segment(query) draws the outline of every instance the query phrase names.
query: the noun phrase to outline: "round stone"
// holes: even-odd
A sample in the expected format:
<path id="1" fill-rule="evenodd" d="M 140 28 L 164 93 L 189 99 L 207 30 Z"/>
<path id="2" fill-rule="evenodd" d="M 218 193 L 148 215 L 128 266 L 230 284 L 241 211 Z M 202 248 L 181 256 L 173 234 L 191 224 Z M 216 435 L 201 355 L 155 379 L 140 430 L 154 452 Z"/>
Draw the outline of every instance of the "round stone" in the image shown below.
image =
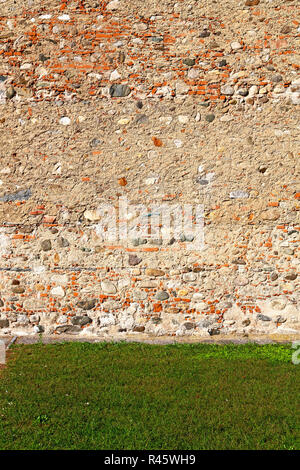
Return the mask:
<path id="1" fill-rule="evenodd" d="M 94 308 L 96 304 L 96 300 L 94 299 L 90 300 L 87 300 L 79 301 L 77 304 L 78 307 L 84 310 L 90 310 Z"/>
<path id="2" fill-rule="evenodd" d="M 169 298 L 169 294 L 165 291 L 158 291 L 156 295 L 156 299 L 162 301 L 167 300 Z"/>
<path id="3" fill-rule="evenodd" d="M 60 120 L 60 124 L 66 126 L 71 124 L 71 122 L 70 118 L 66 117 L 62 117 Z"/>
<path id="4" fill-rule="evenodd" d="M 195 59 L 187 58 L 183 60 L 183 63 L 186 65 L 191 67 L 195 65 Z"/>
<path id="5" fill-rule="evenodd" d="M 204 31 L 199 34 L 200 39 L 201 38 L 205 38 L 210 36 L 210 31 L 209 31 L 205 29 Z"/>
<path id="6" fill-rule="evenodd" d="M 16 92 L 13 86 L 10 86 L 6 91 L 6 95 L 7 99 L 12 99 L 16 94 Z"/>
<path id="7" fill-rule="evenodd" d="M 205 120 L 210 123 L 214 121 L 215 117 L 215 115 L 213 114 L 209 114 L 205 116 Z"/>
<path id="8" fill-rule="evenodd" d="M 68 247 L 69 245 L 69 244 L 68 240 L 63 237 L 59 237 L 58 240 L 58 245 L 61 247 Z"/>
<path id="9" fill-rule="evenodd" d="M 295 280 L 297 277 L 297 273 L 288 273 L 285 277 L 286 280 Z"/>
<path id="10" fill-rule="evenodd" d="M 134 289 L 133 292 L 133 298 L 135 301 L 139 301 L 144 300 L 147 298 L 147 292 L 140 289 Z"/>
<path id="11" fill-rule="evenodd" d="M 102 281 L 101 283 L 101 287 L 104 293 L 111 294 L 115 294 L 117 291 L 115 284 L 110 281 Z"/>
<path id="12" fill-rule="evenodd" d="M 51 250 L 52 247 L 51 240 L 47 239 L 41 242 L 41 247 L 43 251 L 47 251 Z"/>
<path id="13" fill-rule="evenodd" d="M 280 75 L 274 75 L 271 80 L 272 80 L 272 82 L 278 83 L 282 81 L 283 81 L 283 77 Z"/>
<path id="14" fill-rule="evenodd" d="M 222 86 L 220 90 L 223 95 L 233 95 L 234 93 L 234 88 L 232 86 L 226 85 L 224 86 Z"/>
<path id="15" fill-rule="evenodd" d="M 186 282 L 192 282 L 196 280 L 197 279 L 197 275 L 195 273 L 191 272 L 187 273 L 184 273 L 183 276 L 183 280 Z"/>

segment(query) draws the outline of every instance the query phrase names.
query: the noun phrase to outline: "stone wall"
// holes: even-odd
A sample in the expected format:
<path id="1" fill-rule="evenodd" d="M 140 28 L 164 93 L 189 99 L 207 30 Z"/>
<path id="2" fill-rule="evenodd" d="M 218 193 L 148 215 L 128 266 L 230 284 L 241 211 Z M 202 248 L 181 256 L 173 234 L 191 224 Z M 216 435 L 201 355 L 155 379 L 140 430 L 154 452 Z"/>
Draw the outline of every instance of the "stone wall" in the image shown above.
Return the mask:
<path id="1" fill-rule="evenodd" d="M 242 0 L 212 1 L 77 1 L 0 1 L 0 335 L 66 334 L 117 338 L 159 336 L 207 338 L 214 336 L 293 338 L 299 335 L 299 120 L 300 88 L 299 67 L 300 7 L 297 1 Z M 124 221 L 119 212 L 120 198 L 126 198 L 131 206 L 143 204 L 149 221 L 154 205 L 203 207 L 204 225 L 204 247 L 195 249 L 193 237 L 183 231 L 178 235 L 148 237 L 149 230 L 139 236 L 129 225 L 138 221 L 138 212 L 129 211 Z M 109 205 L 118 225 L 128 221 L 126 237 L 113 239 L 111 226 L 104 223 L 101 207 Z M 197 218 L 192 216 L 193 225 L 197 227 Z"/>

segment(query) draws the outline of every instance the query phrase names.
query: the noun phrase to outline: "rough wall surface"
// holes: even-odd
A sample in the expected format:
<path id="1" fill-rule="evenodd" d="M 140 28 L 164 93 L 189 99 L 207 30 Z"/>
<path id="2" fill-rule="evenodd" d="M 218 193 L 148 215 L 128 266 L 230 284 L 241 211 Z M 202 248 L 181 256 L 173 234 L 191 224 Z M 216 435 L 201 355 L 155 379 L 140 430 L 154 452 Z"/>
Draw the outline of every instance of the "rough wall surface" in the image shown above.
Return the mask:
<path id="1" fill-rule="evenodd" d="M 0 315 L 0 335 L 64 334 L 125 337 L 132 334 L 143 335 L 205 338 L 215 335 L 297 337 L 300 331 L 299 304 L 299 128 L 300 81 L 299 70 L 300 4 L 294 0 L 157 1 L 125 0 L 102 1 L 0 0 Z M 110 220 L 123 221 L 118 210 L 121 196 L 133 205 L 143 204 L 151 216 L 152 204 L 171 206 L 189 204 L 204 207 L 204 246 L 202 250 L 192 249 L 193 237 L 184 233 L 177 238 L 138 236 L 128 224 L 127 236 L 113 241 L 108 237 L 113 227 L 104 225 L 100 207 L 109 203 L 113 208 Z M 126 222 L 134 222 L 139 214 L 133 210 L 126 215 Z"/>

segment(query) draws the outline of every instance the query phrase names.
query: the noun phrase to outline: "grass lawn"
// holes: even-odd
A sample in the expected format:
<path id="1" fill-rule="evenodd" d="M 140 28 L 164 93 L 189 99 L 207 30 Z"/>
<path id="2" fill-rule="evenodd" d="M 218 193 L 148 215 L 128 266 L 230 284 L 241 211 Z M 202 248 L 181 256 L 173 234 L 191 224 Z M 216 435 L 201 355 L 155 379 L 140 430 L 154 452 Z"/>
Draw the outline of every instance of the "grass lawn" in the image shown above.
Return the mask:
<path id="1" fill-rule="evenodd" d="M 165 450 L 228 449 L 299 449 L 299 378 L 300 366 L 291 363 L 292 350 L 290 345 L 214 345 L 210 344 L 152 345 L 133 343 L 101 343 L 95 344 L 75 343 L 15 345 L 10 354 L 7 367 L 0 371 L 0 449 L 127 449 Z"/>

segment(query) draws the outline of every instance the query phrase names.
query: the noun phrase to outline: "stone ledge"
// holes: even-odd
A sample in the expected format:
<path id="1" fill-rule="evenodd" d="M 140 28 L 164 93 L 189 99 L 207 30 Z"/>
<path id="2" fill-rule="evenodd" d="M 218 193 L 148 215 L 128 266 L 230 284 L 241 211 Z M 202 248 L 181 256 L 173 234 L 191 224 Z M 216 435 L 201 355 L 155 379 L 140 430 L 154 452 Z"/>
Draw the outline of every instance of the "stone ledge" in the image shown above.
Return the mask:
<path id="1" fill-rule="evenodd" d="M 101 338 L 94 336 L 83 338 L 74 338 L 74 336 L 66 335 L 60 335 L 59 337 L 47 336 L 41 338 L 37 335 L 27 336 L 18 336 L 14 344 L 35 344 L 41 342 L 44 344 L 52 344 L 66 342 L 84 342 L 91 343 L 114 342 L 121 342 L 134 343 L 134 342 L 150 344 L 159 344 L 163 345 L 170 344 L 221 344 L 245 344 L 249 343 L 262 344 L 289 343 L 295 341 L 300 340 L 300 332 L 296 335 L 275 335 L 263 335 L 259 336 L 255 335 L 246 338 L 244 337 L 237 338 L 236 336 L 227 337 L 229 336 L 219 335 L 218 339 L 190 338 L 177 338 L 166 336 L 154 338 L 153 336 L 147 335 L 140 335 L 138 334 L 134 336 L 128 335 L 123 337 L 117 336 L 112 336 L 105 338 Z M 7 345 L 14 337 L 0 337 L 0 340 L 4 340 Z"/>

